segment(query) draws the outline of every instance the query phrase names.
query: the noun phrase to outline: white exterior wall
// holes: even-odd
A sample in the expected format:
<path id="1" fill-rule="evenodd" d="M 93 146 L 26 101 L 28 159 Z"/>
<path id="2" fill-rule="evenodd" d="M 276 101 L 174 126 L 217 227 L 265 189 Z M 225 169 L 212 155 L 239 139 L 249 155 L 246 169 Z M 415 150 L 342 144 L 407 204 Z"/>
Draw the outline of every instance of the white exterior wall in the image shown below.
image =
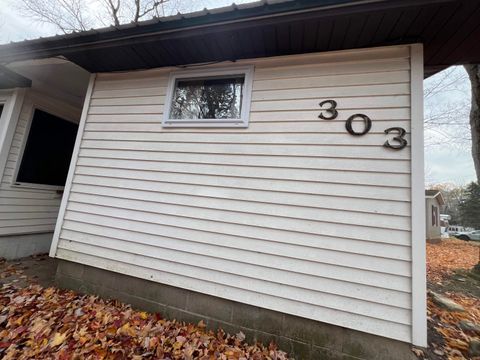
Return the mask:
<path id="1" fill-rule="evenodd" d="M 162 129 L 161 122 L 169 72 L 176 69 L 165 69 L 117 74 L 99 74 L 87 97 L 77 142 L 77 158 L 70 171 L 71 189 L 64 197 L 51 253 L 56 257 L 196 291 L 408 342 L 423 343 L 425 308 L 414 309 L 411 296 L 422 296 L 422 270 L 416 270 L 417 288 L 412 287 L 412 248 L 411 147 L 396 151 L 383 148 L 386 127 L 401 126 L 408 131 L 407 139 L 410 144 L 412 79 L 410 53 L 415 47 L 397 47 L 272 58 L 237 62 L 255 65 L 249 129 Z M 363 113 L 373 118 L 372 130 L 366 136 L 353 137 L 345 131 L 345 119 L 356 113 Z M 329 121 L 319 119 L 319 101 L 332 98 L 338 102 L 339 118 Z M 422 228 L 420 241 L 413 247 L 422 248 L 425 233 Z M 416 257 L 420 268 L 425 265 L 420 252 Z M 412 325 L 412 312 L 417 323 Z"/>
<path id="2" fill-rule="evenodd" d="M 13 131 L 5 141 L 7 145 L 0 155 L 6 158 L 0 185 L 0 236 L 53 232 L 57 217 L 62 195 L 55 190 L 47 190 L 39 186 L 26 187 L 14 185 L 15 173 L 21 162 L 21 155 L 28 136 L 28 131 L 35 107 L 64 118 L 74 120 L 80 118 L 80 109 L 71 106 L 33 90 L 24 90 L 26 94 L 19 105 L 19 113 L 15 116 L 6 120 Z"/>

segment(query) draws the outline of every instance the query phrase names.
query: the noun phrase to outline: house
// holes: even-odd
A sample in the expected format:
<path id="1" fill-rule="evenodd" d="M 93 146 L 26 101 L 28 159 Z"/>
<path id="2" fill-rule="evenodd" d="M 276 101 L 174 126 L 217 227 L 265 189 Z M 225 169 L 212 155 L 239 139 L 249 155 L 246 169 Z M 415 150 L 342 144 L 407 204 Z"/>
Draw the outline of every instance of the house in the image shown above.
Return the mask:
<path id="1" fill-rule="evenodd" d="M 435 243 L 440 241 L 442 236 L 441 211 L 445 205 L 445 201 L 442 194 L 440 190 L 425 190 L 426 212 L 426 238 L 428 242 Z"/>
<path id="2" fill-rule="evenodd" d="M 12 259 L 49 251 L 72 153 L 83 103 L 90 75 L 87 71 L 72 63 L 59 59 L 48 59 L 13 63 L 7 67 L 0 65 L 0 126 L 0 257 Z M 0 56 L 9 53 L 0 49 Z M 19 72 L 29 77 L 20 76 Z"/>
<path id="3" fill-rule="evenodd" d="M 228 331 L 243 331 L 250 339 L 273 340 L 299 358 L 410 359 L 410 345 L 426 346 L 425 217 L 423 162 L 423 78 L 454 64 L 480 62 L 480 47 L 475 46 L 480 32 L 480 3 L 460 0 L 374 1 L 330 0 L 270 0 L 163 18 L 141 23 L 14 43 L 0 46 L 0 83 L 3 106 L 0 133 L 1 210 L 4 245 L 26 255 L 30 243 L 44 248 L 54 232 L 50 255 L 58 259 L 57 281 L 61 286 L 112 297 L 183 320 L 205 320 L 210 328 L 221 326 Z"/>

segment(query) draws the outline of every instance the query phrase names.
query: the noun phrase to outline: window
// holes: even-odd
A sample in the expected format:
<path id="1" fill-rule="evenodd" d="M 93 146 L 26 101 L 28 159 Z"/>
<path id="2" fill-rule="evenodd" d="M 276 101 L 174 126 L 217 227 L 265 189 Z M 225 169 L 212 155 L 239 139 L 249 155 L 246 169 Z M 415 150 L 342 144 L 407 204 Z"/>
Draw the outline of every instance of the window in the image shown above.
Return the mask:
<path id="1" fill-rule="evenodd" d="M 436 206 L 432 205 L 432 226 L 438 226 L 439 219 L 438 208 Z"/>
<path id="2" fill-rule="evenodd" d="M 3 111 L 4 105 L 2 104 L 0 104 L 0 118 L 1 116 Z"/>
<path id="3" fill-rule="evenodd" d="M 49 185 L 47 186 L 63 187 L 65 184 L 70 162 L 72 156 L 78 125 L 43 111 L 36 109 L 33 115 L 27 140 L 25 145 L 21 162 L 17 174 L 15 184 L 20 185 L 25 184 Z"/>
<path id="4" fill-rule="evenodd" d="M 222 70 L 194 71 L 187 70 L 171 74 L 167 94 L 163 123 L 163 127 L 248 127 L 253 74 L 253 67 L 237 67 Z"/>

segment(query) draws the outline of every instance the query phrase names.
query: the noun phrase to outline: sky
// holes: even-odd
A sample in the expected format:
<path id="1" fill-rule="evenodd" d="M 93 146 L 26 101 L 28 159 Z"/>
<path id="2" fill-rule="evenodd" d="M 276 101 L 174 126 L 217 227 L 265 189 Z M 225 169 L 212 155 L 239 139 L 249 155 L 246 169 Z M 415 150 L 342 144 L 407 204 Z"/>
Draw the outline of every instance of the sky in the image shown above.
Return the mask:
<path id="1" fill-rule="evenodd" d="M 425 93 L 435 84 L 445 81 L 451 81 L 451 85 L 440 91 L 425 97 L 425 119 L 438 117 L 446 113 L 451 113 L 446 119 L 441 121 L 449 124 L 444 126 L 435 125 L 431 128 L 426 124 L 425 135 L 425 180 L 427 184 L 433 184 L 449 182 L 462 185 L 476 180 L 476 176 L 471 151 L 471 146 L 469 126 L 469 118 L 471 95 L 470 82 L 466 72 L 462 66 L 457 66 L 435 75 L 424 81 Z"/>
<path id="2" fill-rule="evenodd" d="M 468 111 L 470 99 L 470 92 L 469 81 L 462 67 L 457 67 L 452 76 L 457 76 L 459 80 L 454 83 L 455 89 L 441 92 L 429 97 L 425 102 L 425 109 L 426 115 L 440 108 L 462 108 L 462 112 L 455 121 L 456 125 L 443 128 L 439 131 L 426 129 L 425 168 L 425 184 L 434 184 L 447 182 L 464 185 L 476 179 L 473 162 L 470 151 L 471 143 L 467 140 L 457 141 L 455 137 L 460 132 L 461 138 L 468 137 Z M 49 36 L 60 32 L 53 25 L 36 23 L 29 18 L 19 15 L 17 7 L 18 0 L 0 0 L 0 43 Z M 233 0 L 190 0 L 188 9 L 197 10 L 207 7 L 209 8 L 229 5 Z M 443 76 L 438 74 L 425 81 L 426 88 Z M 236 3 L 247 2 L 252 0 L 237 0 Z M 463 71 L 464 77 L 460 76 Z"/>

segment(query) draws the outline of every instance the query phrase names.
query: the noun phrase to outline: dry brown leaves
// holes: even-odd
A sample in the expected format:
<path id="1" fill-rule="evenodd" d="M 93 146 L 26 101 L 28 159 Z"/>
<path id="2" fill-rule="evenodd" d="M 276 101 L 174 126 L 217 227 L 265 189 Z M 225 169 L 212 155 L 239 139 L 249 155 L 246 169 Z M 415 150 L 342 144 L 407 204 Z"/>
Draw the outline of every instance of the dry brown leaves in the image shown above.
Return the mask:
<path id="1" fill-rule="evenodd" d="M 479 299 L 456 293 L 448 292 L 444 295 L 465 308 L 466 312 L 450 312 L 439 307 L 429 298 L 427 311 L 429 324 L 439 334 L 439 338 L 431 332 L 429 341 L 430 349 L 438 358 L 453 360 L 468 359 L 480 359 L 469 357 L 469 341 L 480 336 L 476 331 L 463 330 L 460 326 L 460 321 L 466 321 L 476 324 L 480 324 L 480 303 Z M 449 239 L 437 244 L 427 244 L 427 277 L 430 283 L 440 284 L 451 276 L 457 269 L 470 270 L 479 260 L 479 247 L 459 239 Z M 419 358 L 428 358 L 418 354 Z"/>
<path id="2" fill-rule="evenodd" d="M 469 347 L 469 342 L 474 338 L 478 338 L 480 333 L 473 331 L 463 330 L 459 325 L 461 321 L 467 321 L 476 324 L 480 324 L 480 300 L 458 294 L 450 293 L 444 294 L 460 305 L 464 307 L 465 312 L 450 312 L 443 309 L 434 304 L 430 298 L 428 300 L 428 321 L 432 323 L 435 329 L 443 338 L 445 344 L 439 344 L 433 343 L 432 345 L 436 354 L 443 355 L 449 360 L 464 359 L 480 359 L 480 357 L 469 357 L 468 351 Z"/>
<path id="3" fill-rule="evenodd" d="M 448 240 L 444 240 L 438 244 L 427 244 L 427 276 L 429 281 L 434 282 L 439 282 L 452 274 L 455 269 L 470 269 L 479 262 L 479 247 L 462 240 L 454 239 L 450 239 Z"/>
<path id="4" fill-rule="evenodd" d="M 32 285 L 22 289 L 6 284 L 0 289 L 0 356 L 4 359 L 137 359 L 221 359 L 225 360 L 236 359 L 265 359 L 280 360 L 287 359 L 286 353 L 280 351 L 272 344 L 267 347 L 257 344 L 252 346 L 245 343 L 243 333 L 232 336 L 226 334 L 221 330 L 216 333 L 206 330 L 203 321 L 196 325 L 166 320 L 159 315 L 132 310 L 130 306 L 113 301 L 105 301 L 94 296 L 80 295 L 72 292 Z"/>

